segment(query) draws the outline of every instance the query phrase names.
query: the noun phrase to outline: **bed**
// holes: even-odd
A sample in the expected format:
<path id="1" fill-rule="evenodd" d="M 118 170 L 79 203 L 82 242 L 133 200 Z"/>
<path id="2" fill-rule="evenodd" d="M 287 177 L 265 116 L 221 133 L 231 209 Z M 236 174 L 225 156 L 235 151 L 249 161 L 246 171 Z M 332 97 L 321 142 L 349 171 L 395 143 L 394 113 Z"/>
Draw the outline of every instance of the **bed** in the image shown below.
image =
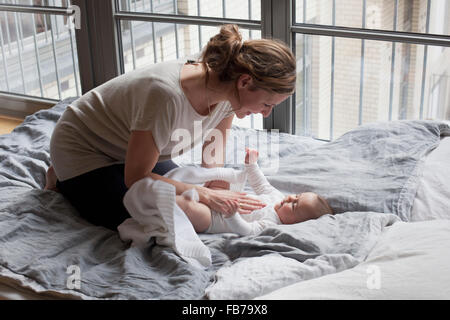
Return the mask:
<path id="1" fill-rule="evenodd" d="M 350 131 L 332 142 L 326 142 L 305 137 L 233 126 L 228 142 L 226 167 L 241 168 L 246 146 L 260 150 L 260 166 L 270 182 L 285 194 L 314 191 L 326 198 L 336 213 L 299 224 L 271 227 L 255 236 L 239 237 L 233 234 L 198 235 L 211 252 L 213 265 L 205 269 L 193 267 L 184 261 L 169 248 L 149 243 L 149 247 L 137 248 L 121 241 L 118 233 L 87 223 L 60 193 L 44 190 L 46 170 L 50 164 L 48 144 L 54 125 L 73 97 L 27 117 L 24 122 L 11 133 L 0 137 L 0 297 L 4 299 L 190 299 L 194 300 L 285 299 L 450 299 L 450 161 L 450 125 L 443 121 L 398 121 L 367 124 Z M 198 166 L 200 162 L 200 147 L 174 160 L 181 166 Z M 247 185 L 245 191 L 252 193 Z"/>

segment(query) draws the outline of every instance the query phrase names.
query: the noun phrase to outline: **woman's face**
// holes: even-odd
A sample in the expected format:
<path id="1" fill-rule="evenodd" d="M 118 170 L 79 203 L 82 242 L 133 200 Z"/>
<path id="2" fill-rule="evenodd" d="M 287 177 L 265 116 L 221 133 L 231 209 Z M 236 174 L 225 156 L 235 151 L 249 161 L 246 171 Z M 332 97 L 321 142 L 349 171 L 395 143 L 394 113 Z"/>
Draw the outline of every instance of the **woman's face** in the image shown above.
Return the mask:
<path id="1" fill-rule="evenodd" d="M 248 115 L 253 114 L 261 113 L 265 119 L 269 116 L 275 106 L 279 104 L 289 97 L 289 95 L 272 93 L 262 89 L 255 89 L 252 83 L 251 76 L 243 74 L 239 79 L 237 83 L 237 98 L 233 105 L 233 108 L 237 117 L 241 119 Z"/>

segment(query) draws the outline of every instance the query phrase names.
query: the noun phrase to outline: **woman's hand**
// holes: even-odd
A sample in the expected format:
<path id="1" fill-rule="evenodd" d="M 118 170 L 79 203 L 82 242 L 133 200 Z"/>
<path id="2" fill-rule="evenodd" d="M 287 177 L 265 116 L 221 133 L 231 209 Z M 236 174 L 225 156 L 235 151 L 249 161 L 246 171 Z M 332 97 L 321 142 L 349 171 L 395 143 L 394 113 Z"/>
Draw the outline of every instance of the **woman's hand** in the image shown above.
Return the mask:
<path id="1" fill-rule="evenodd" d="M 207 205 L 212 210 L 222 213 L 226 215 L 230 215 L 237 211 L 238 213 L 243 214 L 248 214 L 255 210 L 260 209 L 266 205 L 259 200 L 250 197 L 245 194 L 247 193 L 240 192 L 236 192 L 228 190 L 215 190 L 202 187 L 199 187 L 198 191 L 200 196 L 200 201 Z"/>
<path id="2" fill-rule="evenodd" d="M 230 183 L 226 181 L 220 180 L 212 180 L 214 181 L 209 181 L 204 184 L 204 187 L 207 188 L 218 190 L 229 190 L 230 188 Z"/>

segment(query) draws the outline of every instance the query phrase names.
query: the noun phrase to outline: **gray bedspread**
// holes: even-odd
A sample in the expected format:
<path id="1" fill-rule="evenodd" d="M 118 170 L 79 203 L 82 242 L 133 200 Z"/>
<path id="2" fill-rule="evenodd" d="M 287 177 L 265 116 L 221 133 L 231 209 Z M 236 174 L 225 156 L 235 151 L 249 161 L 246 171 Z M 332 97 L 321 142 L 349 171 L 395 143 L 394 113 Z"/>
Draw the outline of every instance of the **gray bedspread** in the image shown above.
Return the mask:
<path id="1" fill-rule="evenodd" d="M 429 121 L 401 121 L 363 126 L 330 143 L 284 134 L 277 135 L 270 147 L 279 151 L 278 167 L 274 170 L 271 153 L 264 156 L 267 143 L 260 144 L 262 169 L 269 163 L 273 165 L 266 170 L 270 182 L 286 194 L 310 190 L 321 193 L 340 214 L 298 224 L 281 226 L 267 229 L 257 236 L 241 237 L 231 234 L 201 235 L 201 239 L 211 249 L 213 264 L 208 270 L 200 270 L 190 266 L 165 247 L 131 248 L 120 240 L 117 232 L 94 226 L 81 219 L 75 209 L 59 193 L 41 190 L 45 183 L 45 172 L 49 165 L 49 141 L 54 125 L 71 99 L 67 99 L 49 110 L 40 111 L 29 117 L 10 134 L 0 136 L 0 282 L 15 283 L 30 290 L 51 296 L 87 299 L 229 299 L 252 298 L 291 283 L 350 268 L 363 260 L 376 242 L 383 229 L 400 219 L 407 221 L 415 193 L 421 161 L 428 152 L 437 146 L 440 134 L 449 134 L 449 127 L 441 123 Z M 239 166 L 244 146 L 259 147 L 256 138 L 259 131 L 233 127 L 230 140 L 237 142 L 229 151 L 237 150 L 240 156 L 227 153 L 227 159 L 236 159 L 226 166 Z M 186 154 L 176 160 L 181 165 L 192 165 L 193 156 Z M 229 284 L 239 280 L 242 285 L 231 289 Z"/>

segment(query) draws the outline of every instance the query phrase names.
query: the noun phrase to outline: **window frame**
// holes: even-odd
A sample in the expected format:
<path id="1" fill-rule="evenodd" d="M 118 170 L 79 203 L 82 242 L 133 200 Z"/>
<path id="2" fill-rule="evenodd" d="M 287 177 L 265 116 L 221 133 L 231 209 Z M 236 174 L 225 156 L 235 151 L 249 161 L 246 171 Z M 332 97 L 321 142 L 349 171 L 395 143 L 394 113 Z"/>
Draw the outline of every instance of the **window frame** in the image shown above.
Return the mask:
<path id="1" fill-rule="evenodd" d="M 8 116 L 16 118 L 23 118 L 39 110 L 49 108 L 59 101 L 54 99 L 37 97 L 34 97 L 18 93 L 0 91 L 0 115 Z M 31 13 L 35 13 L 70 16 L 72 14 L 68 8 L 51 6 L 38 6 L 15 4 L 2 4 L 0 6 L 0 12 Z"/>

